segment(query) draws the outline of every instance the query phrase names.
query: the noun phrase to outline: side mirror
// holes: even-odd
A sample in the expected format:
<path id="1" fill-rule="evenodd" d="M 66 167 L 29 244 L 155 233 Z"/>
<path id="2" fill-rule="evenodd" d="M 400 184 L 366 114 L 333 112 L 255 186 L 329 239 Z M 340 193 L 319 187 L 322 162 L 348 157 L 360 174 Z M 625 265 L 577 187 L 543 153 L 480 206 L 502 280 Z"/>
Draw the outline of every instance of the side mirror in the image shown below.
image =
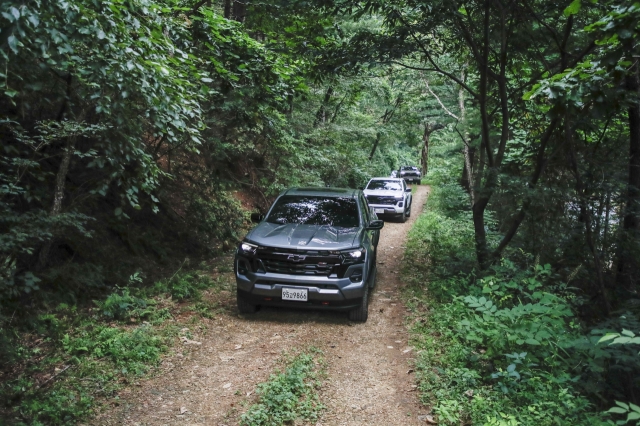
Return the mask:
<path id="1" fill-rule="evenodd" d="M 405 192 L 410 192 L 413 190 L 409 187 L 408 186 L 405 190 Z"/>
<path id="2" fill-rule="evenodd" d="M 382 220 L 371 220 L 369 224 L 366 229 L 369 230 L 378 230 L 382 229 L 384 225 L 384 221 Z"/>
<path id="3" fill-rule="evenodd" d="M 259 213 L 251 213 L 250 218 L 252 223 L 257 223 L 261 222 L 264 218 L 264 215 L 263 215 Z"/>

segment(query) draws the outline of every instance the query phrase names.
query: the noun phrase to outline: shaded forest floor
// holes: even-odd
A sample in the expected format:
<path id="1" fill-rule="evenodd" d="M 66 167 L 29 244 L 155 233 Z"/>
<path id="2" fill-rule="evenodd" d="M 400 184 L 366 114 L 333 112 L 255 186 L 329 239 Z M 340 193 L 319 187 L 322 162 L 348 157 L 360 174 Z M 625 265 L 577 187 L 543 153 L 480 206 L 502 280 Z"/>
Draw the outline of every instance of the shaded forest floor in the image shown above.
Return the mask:
<path id="1" fill-rule="evenodd" d="M 239 315 L 236 310 L 232 271 L 223 281 L 229 284 L 220 291 L 202 293 L 205 304 L 220 307 L 207 318 L 187 312 L 174 318 L 180 331 L 174 341 L 175 345 L 163 359 L 158 371 L 149 378 L 134 382 L 120 390 L 115 398 L 111 398 L 91 424 L 159 425 L 176 423 L 230 425 L 239 423 L 241 414 L 257 401 L 256 385 L 268 380 L 271 374 L 283 369 L 285 359 L 293 354 L 313 348 L 320 350 L 325 364 L 325 376 L 319 390 L 320 401 L 324 406 L 318 424 L 329 425 L 394 424 L 425 424 L 427 408 L 420 404 L 412 367 L 415 354 L 410 344 L 405 322 L 406 308 L 400 299 L 402 284 L 400 276 L 407 233 L 426 202 L 429 190 L 428 186 L 418 186 L 415 192 L 411 218 L 405 223 L 386 222 L 379 245 L 377 286 L 371 299 L 369 321 L 364 324 L 350 323 L 345 313 L 288 310 L 263 307 L 256 315 Z"/>

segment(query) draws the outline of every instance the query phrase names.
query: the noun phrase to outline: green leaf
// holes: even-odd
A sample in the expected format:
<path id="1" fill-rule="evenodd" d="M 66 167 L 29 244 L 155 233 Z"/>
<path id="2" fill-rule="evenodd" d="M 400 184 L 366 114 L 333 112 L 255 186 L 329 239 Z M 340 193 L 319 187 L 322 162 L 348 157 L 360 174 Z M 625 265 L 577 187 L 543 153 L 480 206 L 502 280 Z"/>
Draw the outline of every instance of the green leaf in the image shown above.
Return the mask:
<path id="1" fill-rule="evenodd" d="M 610 413 L 623 414 L 627 413 L 627 410 L 625 410 L 621 408 L 617 407 L 613 407 L 606 412 Z"/>
<path id="2" fill-rule="evenodd" d="M 537 340 L 533 338 L 530 338 L 525 340 L 525 343 L 532 345 L 540 345 L 540 342 Z"/>
<path id="3" fill-rule="evenodd" d="M 14 35 L 10 35 L 7 40 L 7 42 L 12 51 L 16 54 L 18 53 L 18 47 L 17 49 L 18 44 L 18 40 L 17 39 Z"/>
<path id="4" fill-rule="evenodd" d="M 597 343 L 597 344 L 611 340 L 612 340 L 620 336 L 618 333 L 609 333 L 599 339 Z"/>
<path id="5" fill-rule="evenodd" d="M 564 10 L 564 15 L 567 17 L 577 14 L 580 11 L 581 7 L 581 0 L 573 0 L 571 4 Z"/>
<path id="6" fill-rule="evenodd" d="M 640 419 L 640 413 L 632 412 L 628 414 L 627 421 L 633 420 L 637 420 Z"/>
<path id="7" fill-rule="evenodd" d="M 623 329 L 623 331 L 621 333 L 622 335 L 630 337 L 635 337 L 635 334 L 629 330 Z"/>
<path id="8" fill-rule="evenodd" d="M 629 405 L 625 403 L 619 401 L 615 401 L 616 405 L 623 408 L 627 411 L 629 410 Z"/>

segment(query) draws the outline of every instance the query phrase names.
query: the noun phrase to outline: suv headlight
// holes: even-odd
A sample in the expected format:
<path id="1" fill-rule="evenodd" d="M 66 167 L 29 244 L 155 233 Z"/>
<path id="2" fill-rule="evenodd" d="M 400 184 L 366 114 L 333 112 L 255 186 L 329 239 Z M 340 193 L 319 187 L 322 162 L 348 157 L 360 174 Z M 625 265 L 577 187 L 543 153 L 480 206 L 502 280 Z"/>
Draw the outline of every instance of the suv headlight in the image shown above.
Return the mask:
<path id="1" fill-rule="evenodd" d="M 257 245 L 251 244 L 246 242 L 242 242 L 240 245 L 239 250 L 240 252 L 248 255 L 252 255 L 256 253 L 257 247 Z"/>

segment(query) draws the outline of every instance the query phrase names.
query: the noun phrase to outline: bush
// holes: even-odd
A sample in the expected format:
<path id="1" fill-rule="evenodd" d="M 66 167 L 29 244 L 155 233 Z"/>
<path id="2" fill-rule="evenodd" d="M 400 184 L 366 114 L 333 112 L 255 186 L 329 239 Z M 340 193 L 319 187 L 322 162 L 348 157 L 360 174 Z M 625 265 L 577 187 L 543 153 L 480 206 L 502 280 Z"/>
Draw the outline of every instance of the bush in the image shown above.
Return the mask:
<path id="1" fill-rule="evenodd" d="M 440 424 L 447 425 L 465 424 L 506 426 L 517 425 L 600 425 L 609 424 L 592 403 L 582 394 L 577 367 L 586 368 L 585 354 L 596 349 L 592 338 L 580 349 L 576 344 L 583 332 L 574 316 L 575 296 L 572 290 L 553 273 L 549 265 L 538 265 L 534 260 L 528 268 L 506 260 L 480 277 L 476 277 L 472 229 L 468 209 L 458 207 L 464 199 L 457 188 L 444 186 L 433 188 L 426 213 L 420 216 L 410 234 L 407 246 L 409 258 L 419 259 L 407 267 L 403 273 L 410 284 L 407 290 L 407 302 L 416 315 L 412 332 L 420 353 L 417 363 L 417 374 L 422 400 L 432 406 Z M 427 306 L 429 317 L 422 317 Z"/>

